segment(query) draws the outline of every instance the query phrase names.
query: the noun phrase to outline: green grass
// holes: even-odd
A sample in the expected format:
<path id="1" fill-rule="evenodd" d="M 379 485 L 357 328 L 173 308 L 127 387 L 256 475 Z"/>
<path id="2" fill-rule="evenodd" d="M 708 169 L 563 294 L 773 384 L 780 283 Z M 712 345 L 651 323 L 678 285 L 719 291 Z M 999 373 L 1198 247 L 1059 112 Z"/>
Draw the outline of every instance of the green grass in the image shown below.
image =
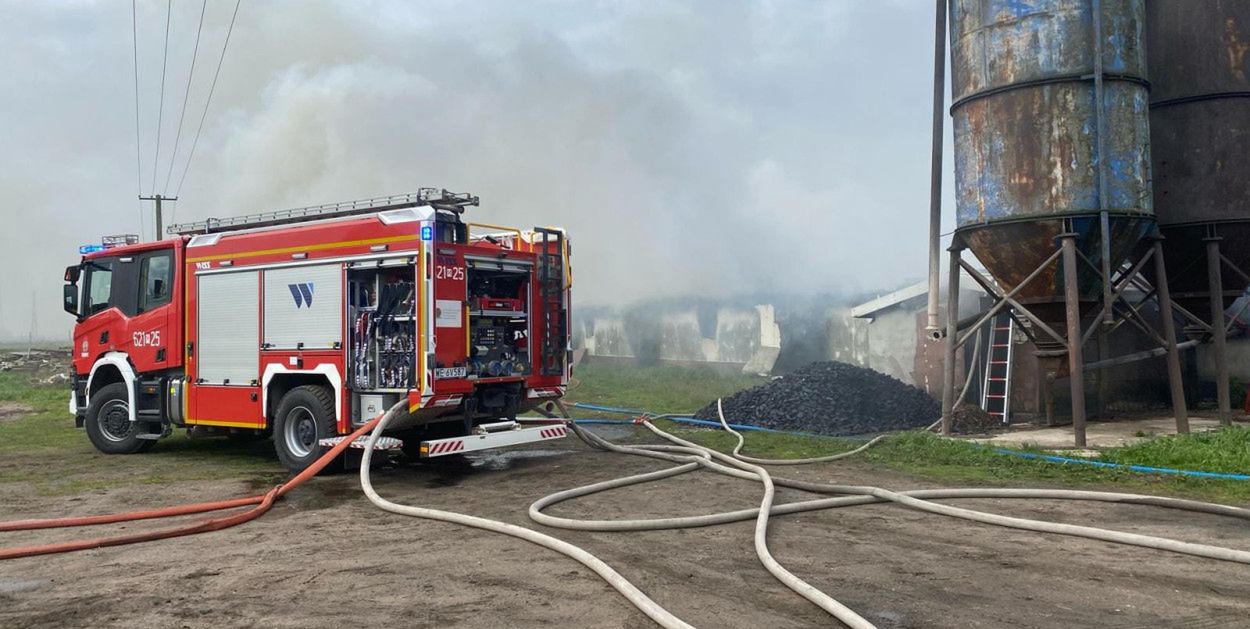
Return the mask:
<path id="1" fill-rule="evenodd" d="M 1009 486 L 1043 486 L 1080 487 L 1128 492 L 1173 495 L 1221 502 L 1242 503 L 1250 502 L 1250 481 L 1228 480 L 1153 474 L 1027 459 L 998 454 L 991 448 L 965 441 L 946 439 L 927 432 L 909 431 L 893 435 L 861 455 L 861 460 L 925 480 L 951 484 Z M 782 441 L 769 434 L 748 433 L 745 452 L 765 457 L 786 458 L 804 458 L 848 450 L 859 444 L 834 439 L 808 438 L 810 443 L 802 443 L 803 437 L 788 436 Z M 1128 464 L 1167 467 L 1152 459 L 1125 448 L 1105 450 L 1102 460 Z M 686 438 L 726 452 L 734 444 L 720 436 L 708 436 L 696 430 L 687 432 Z M 1199 460 L 1179 468 L 1203 471 L 1222 471 Z M 1024 446 L 1021 451 L 1039 451 Z"/>
<path id="2" fill-rule="evenodd" d="M 268 441 L 240 444 L 222 438 L 190 439 L 181 431 L 159 442 L 150 453 L 133 456 L 112 456 L 99 453 L 91 445 L 84 431 L 76 428 L 68 410 L 68 386 L 42 386 L 34 383 L 28 374 L 18 371 L 0 372 L 0 402 L 20 403 L 34 409 L 16 420 L 0 421 L 0 483 L 26 483 L 42 495 L 64 495 L 125 485 L 169 483 L 192 480 L 240 480 L 261 484 L 276 483 L 287 476 Z"/>
<path id="3" fill-rule="evenodd" d="M 931 482 L 972 485 L 1084 487 L 1133 492 L 1177 495 L 1224 502 L 1250 502 L 1250 481 L 1220 480 L 1158 475 L 1024 459 L 994 453 L 991 448 L 960 440 L 951 440 L 918 430 L 894 434 L 856 459 Z M 658 412 L 693 412 L 716 398 L 765 381 L 761 378 L 728 374 L 707 369 L 667 366 L 646 368 L 591 364 L 578 369 L 583 384 L 569 393 L 571 400 Z M 1158 438 L 1124 447 L 1105 450 L 1101 459 L 1119 463 L 1217 472 L 1250 473 L 1250 428 L 1238 427 L 1217 432 Z M 860 442 L 844 439 L 746 431 L 744 453 L 763 458 L 806 458 L 854 449 Z M 699 428 L 672 422 L 660 422 L 660 427 L 681 437 L 729 453 L 737 440 L 725 431 Z M 1022 451 L 1041 452 L 1040 448 L 1025 446 Z"/>
<path id="4" fill-rule="evenodd" d="M 856 448 L 863 443 L 848 439 L 750 431 L 742 431 L 746 443 L 742 453 L 761 458 L 793 459 L 817 457 Z M 656 425 L 666 431 L 688 440 L 725 452 L 731 452 L 738 440 L 733 435 L 720 429 L 704 428 L 666 420 L 659 420 Z"/>
<path id="5" fill-rule="evenodd" d="M 31 407 L 34 413 L 16 420 L 6 421 L 0 420 L 0 450 L 7 458 L 10 454 L 28 451 L 64 448 L 73 442 L 76 434 L 68 410 L 69 390 L 67 384 L 65 388 L 36 385 L 29 374 L 21 371 L 0 372 L 0 402 L 16 403 Z"/>
<path id="6" fill-rule="evenodd" d="M 1235 426 L 1218 431 L 1156 437 L 1150 440 L 1107 451 L 1100 459 L 1120 463 L 1230 473 L 1250 474 L 1250 427 Z"/>
<path id="7" fill-rule="evenodd" d="M 275 483 L 286 476 L 268 441 L 240 445 L 221 438 L 189 439 L 180 431 L 158 443 L 152 452 L 139 456 L 108 456 L 97 453 L 66 411 L 68 388 L 35 385 L 27 374 L 3 371 L 0 375 L 0 402 L 18 402 L 34 409 L 16 421 L 0 421 L 0 483 L 29 483 L 38 493 L 61 495 L 133 484 L 159 484 L 190 480 L 240 480 L 257 484 Z M 960 485 L 1081 487 L 1185 496 L 1231 503 L 1250 503 L 1250 482 L 1163 476 L 1030 460 L 995 454 L 990 448 L 917 431 L 896 434 L 854 459 L 870 483 L 872 468 L 888 469 L 925 482 Z M 655 411 L 692 413 L 714 399 L 764 382 L 763 378 L 700 368 L 665 366 L 643 368 L 606 364 L 582 364 L 568 396 L 571 401 Z M 1250 428 L 1240 427 L 1209 433 L 1160 438 L 1104 451 L 1101 459 L 1120 463 L 1221 472 L 1250 472 Z M 852 440 L 747 431 L 745 453 L 764 458 L 806 458 L 849 450 L 860 444 Z M 662 421 L 660 426 L 682 437 L 727 452 L 737 441 L 727 432 Z M 578 418 L 597 414 L 577 409 Z"/>
<path id="8" fill-rule="evenodd" d="M 923 431 L 909 431 L 895 434 L 858 456 L 855 460 L 910 475 L 918 479 L 952 485 L 1028 486 L 1084 488 L 1179 496 L 1228 503 L 1250 503 L 1250 482 L 1158 475 L 1032 460 L 997 454 L 990 448 L 966 441 L 946 439 Z M 754 432 L 743 432 L 746 442 L 743 453 L 761 458 L 806 458 L 826 455 L 853 449 L 863 443 L 844 439 Z M 725 452 L 730 452 L 737 440 L 727 432 L 667 422 L 661 428 L 685 439 Z M 1124 448 L 1108 449 L 1105 460 L 1142 465 L 1161 466 L 1158 462 Z M 1217 471 L 1208 466 L 1188 465 L 1184 468 Z M 1021 448 L 1026 451 L 1037 451 L 1033 448 Z"/>
<path id="9" fill-rule="evenodd" d="M 668 413 L 693 413 L 718 397 L 722 397 L 766 382 L 766 378 L 738 373 L 728 373 L 708 367 L 689 367 L 666 365 L 642 368 L 628 365 L 587 363 L 578 367 L 567 397 L 569 401 L 653 411 L 660 409 Z M 575 413 L 578 417 L 599 415 L 590 411 L 579 410 Z"/>

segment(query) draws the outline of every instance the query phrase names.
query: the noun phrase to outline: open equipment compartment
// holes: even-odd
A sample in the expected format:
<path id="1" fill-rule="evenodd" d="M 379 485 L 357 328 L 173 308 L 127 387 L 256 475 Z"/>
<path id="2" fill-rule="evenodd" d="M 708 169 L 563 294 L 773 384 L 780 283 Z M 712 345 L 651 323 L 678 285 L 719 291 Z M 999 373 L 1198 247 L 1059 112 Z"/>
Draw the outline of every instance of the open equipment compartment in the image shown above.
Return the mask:
<path id="1" fill-rule="evenodd" d="M 466 377 L 472 379 L 519 377 L 532 373 L 533 369 L 530 347 L 530 291 L 531 265 L 525 262 L 482 259 L 466 256 L 468 327 Z"/>
<path id="2" fill-rule="evenodd" d="M 417 290 L 414 261 L 411 257 L 355 263 L 347 266 L 348 293 L 347 304 L 349 385 L 353 392 L 353 423 L 358 423 L 394 404 L 415 385 L 418 368 L 416 344 L 416 316 Z"/>

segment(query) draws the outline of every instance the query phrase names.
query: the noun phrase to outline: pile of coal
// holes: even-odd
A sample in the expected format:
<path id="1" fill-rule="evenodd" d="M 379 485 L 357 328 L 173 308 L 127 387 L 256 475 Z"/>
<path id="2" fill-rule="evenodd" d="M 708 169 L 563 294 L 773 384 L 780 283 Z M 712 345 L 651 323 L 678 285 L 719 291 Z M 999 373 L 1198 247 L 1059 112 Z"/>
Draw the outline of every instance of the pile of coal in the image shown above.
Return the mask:
<path id="1" fill-rule="evenodd" d="M 746 424 L 782 430 L 808 432 L 833 436 L 866 434 L 908 429 L 927 426 L 940 417 L 940 407 L 937 401 L 922 390 L 882 373 L 840 362 L 815 362 L 764 384 L 723 399 L 725 418 L 728 422 Z M 696 414 L 696 418 L 717 420 L 717 407 L 715 400 Z"/>
<path id="2" fill-rule="evenodd" d="M 964 403 L 952 410 L 952 432 L 959 434 L 984 434 L 1003 427 L 1002 422 L 974 404 Z"/>

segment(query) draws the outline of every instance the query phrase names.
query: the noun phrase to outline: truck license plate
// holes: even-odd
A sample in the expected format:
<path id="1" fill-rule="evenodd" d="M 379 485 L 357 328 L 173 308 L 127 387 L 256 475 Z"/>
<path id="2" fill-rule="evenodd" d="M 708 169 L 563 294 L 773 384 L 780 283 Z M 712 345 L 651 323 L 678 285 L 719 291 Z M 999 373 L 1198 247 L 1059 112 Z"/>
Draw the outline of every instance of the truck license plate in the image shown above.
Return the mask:
<path id="1" fill-rule="evenodd" d="M 453 367 L 451 368 L 436 368 L 434 371 L 435 378 L 438 379 L 465 378 L 466 374 L 466 367 Z"/>

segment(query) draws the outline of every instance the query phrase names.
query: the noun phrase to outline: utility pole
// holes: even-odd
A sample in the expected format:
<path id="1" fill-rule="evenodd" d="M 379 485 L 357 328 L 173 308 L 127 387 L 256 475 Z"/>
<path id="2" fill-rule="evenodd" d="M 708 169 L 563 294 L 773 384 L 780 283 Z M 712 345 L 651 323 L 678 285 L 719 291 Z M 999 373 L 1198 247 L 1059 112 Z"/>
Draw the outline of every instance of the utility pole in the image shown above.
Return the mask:
<path id="1" fill-rule="evenodd" d="M 28 332 L 28 351 L 26 357 L 29 360 L 33 353 L 33 347 L 36 327 L 37 299 L 37 291 L 32 291 L 32 298 L 31 317 Z"/>
<path id="2" fill-rule="evenodd" d="M 155 239 L 159 241 L 162 237 L 163 222 L 162 201 L 177 201 L 177 197 L 165 197 L 160 194 L 156 194 L 148 197 L 139 196 L 139 200 L 147 200 L 155 202 L 155 224 L 156 234 Z"/>

